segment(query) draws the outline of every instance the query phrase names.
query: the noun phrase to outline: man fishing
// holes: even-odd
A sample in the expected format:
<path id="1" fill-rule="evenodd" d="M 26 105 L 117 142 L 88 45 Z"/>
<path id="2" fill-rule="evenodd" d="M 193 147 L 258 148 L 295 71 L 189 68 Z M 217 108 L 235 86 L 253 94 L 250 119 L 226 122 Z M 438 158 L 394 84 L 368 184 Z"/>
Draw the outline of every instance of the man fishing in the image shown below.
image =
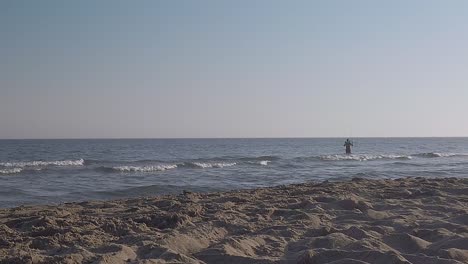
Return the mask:
<path id="1" fill-rule="evenodd" d="M 353 145 L 352 140 L 351 142 L 349 138 L 345 141 L 344 145 L 346 148 L 346 154 L 351 154 L 351 148 Z"/>

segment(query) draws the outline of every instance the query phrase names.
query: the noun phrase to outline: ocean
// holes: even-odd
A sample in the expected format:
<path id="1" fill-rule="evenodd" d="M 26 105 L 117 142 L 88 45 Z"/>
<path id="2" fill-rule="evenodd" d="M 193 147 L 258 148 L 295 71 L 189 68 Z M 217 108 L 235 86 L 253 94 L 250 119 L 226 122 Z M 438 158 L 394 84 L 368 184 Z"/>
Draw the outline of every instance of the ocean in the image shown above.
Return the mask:
<path id="1" fill-rule="evenodd" d="M 354 177 L 377 179 L 407 177 L 466 177 L 468 170 L 468 138 L 354 138 L 353 155 L 344 155 L 343 138 L 293 138 L 287 139 L 112 139 L 0 140 L 0 207 L 8 207 L 35 204 L 53 204 L 75 201 L 111 199 L 180 193 L 184 190 L 206 192 L 271 186 L 314 181 L 329 181 L 348 180 Z"/>

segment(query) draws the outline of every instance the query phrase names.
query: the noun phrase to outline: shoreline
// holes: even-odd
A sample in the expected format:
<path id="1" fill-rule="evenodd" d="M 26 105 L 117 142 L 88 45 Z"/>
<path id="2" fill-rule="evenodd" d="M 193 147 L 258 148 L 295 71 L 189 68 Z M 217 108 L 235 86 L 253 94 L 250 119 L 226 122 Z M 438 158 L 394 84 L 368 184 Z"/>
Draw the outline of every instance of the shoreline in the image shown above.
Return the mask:
<path id="1" fill-rule="evenodd" d="M 405 178 L 390 180 L 374 180 L 355 178 L 349 181 L 309 183 L 211 193 L 198 193 L 186 192 L 182 194 L 114 200 L 65 203 L 58 205 L 34 205 L 0 209 L 0 263 L 351 263 L 468 263 L 468 179 L 456 178 Z"/>

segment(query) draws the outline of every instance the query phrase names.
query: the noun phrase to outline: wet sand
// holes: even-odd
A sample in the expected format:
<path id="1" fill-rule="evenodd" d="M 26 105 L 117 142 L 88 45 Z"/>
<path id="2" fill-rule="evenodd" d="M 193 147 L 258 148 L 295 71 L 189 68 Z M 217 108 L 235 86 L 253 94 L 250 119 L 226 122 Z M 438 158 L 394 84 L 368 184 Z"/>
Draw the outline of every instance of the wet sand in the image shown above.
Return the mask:
<path id="1" fill-rule="evenodd" d="M 63 204 L 58 206 L 42 206 L 20 207 L 0 210 L 0 263 L 304 263 L 419 263 L 423 264 L 440 263 L 468 263 L 468 180 L 449 178 L 434 179 L 412 178 L 393 180 L 367 180 L 357 178 L 347 182 L 327 183 L 311 183 L 227 192 L 200 194 L 187 192 L 179 195 L 108 201 L 95 201 Z"/>

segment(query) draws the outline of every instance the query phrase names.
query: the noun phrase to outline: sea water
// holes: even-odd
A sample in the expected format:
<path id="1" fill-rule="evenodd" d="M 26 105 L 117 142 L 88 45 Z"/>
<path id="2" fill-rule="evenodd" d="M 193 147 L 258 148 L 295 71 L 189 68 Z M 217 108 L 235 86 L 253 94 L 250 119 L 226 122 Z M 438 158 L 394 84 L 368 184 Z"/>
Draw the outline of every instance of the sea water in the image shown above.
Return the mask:
<path id="1" fill-rule="evenodd" d="M 468 173 L 468 138 L 354 138 L 353 155 L 344 155 L 343 138 L 303 138 L 297 139 L 90 139 L 68 140 L 0 140 L 0 207 L 8 207 L 26 204 L 52 204 L 74 201 L 121 198 L 180 193 L 184 190 L 206 192 L 271 186 L 304 182 L 348 180 L 354 177 L 381 179 L 405 177 L 466 177 Z"/>

